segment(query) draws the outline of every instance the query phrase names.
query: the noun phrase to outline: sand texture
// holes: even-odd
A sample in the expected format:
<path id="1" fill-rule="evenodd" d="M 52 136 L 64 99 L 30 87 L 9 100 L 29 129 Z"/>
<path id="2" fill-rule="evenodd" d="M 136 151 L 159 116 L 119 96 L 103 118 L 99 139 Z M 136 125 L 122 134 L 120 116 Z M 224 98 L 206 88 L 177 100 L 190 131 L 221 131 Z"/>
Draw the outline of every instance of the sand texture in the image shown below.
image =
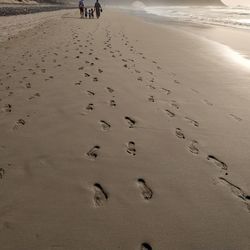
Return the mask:
<path id="1" fill-rule="evenodd" d="M 250 153 L 250 109 L 249 69 L 223 55 L 222 50 L 215 44 L 177 28 L 147 22 L 142 19 L 106 9 L 99 20 L 80 20 L 78 10 L 58 11 L 55 18 L 47 18 L 44 13 L 32 15 L 28 18 L 40 16 L 36 26 L 18 33 L 7 41 L 3 38 L 0 47 L 1 58 L 0 67 L 0 232 L 1 250 L 149 250 L 205 250 L 250 250 Z"/>

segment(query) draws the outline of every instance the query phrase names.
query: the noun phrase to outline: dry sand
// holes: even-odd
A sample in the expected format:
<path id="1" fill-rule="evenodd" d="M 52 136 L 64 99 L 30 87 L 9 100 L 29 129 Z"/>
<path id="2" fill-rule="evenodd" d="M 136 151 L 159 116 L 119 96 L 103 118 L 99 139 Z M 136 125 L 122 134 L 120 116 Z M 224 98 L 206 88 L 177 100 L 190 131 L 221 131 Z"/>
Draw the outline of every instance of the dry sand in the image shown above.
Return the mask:
<path id="1" fill-rule="evenodd" d="M 78 11 L 57 12 L 58 17 L 51 19 L 42 19 L 34 29 L 23 31 L 8 41 L 1 43 L 0 86 L 0 160 L 0 201 L 0 241 L 2 250 L 101 250 L 126 249 L 161 250 L 189 249 L 250 250 L 250 214 L 249 210 L 250 174 L 250 123 L 249 108 L 250 104 L 249 69 L 224 53 L 218 44 L 177 28 L 155 24 L 117 12 L 106 10 L 100 20 L 80 20 Z"/>

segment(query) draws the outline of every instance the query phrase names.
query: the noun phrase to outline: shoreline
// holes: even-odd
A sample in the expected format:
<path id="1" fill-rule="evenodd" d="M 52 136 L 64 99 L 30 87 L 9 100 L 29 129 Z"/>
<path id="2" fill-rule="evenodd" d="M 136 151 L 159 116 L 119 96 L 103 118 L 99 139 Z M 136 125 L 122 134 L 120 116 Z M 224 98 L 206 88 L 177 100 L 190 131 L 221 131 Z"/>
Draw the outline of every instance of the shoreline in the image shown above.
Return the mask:
<path id="1" fill-rule="evenodd" d="M 244 58 L 250 58 L 250 50 L 248 45 L 250 42 L 250 29 L 243 28 L 230 26 L 226 26 L 217 24 L 198 24 L 190 22 L 174 21 L 167 20 L 167 18 L 151 14 L 147 14 L 146 12 L 140 10 L 138 11 L 131 12 L 128 10 L 119 9 L 117 10 L 123 12 L 126 14 L 136 16 L 143 19 L 147 22 L 161 25 L 178 30 L 182 30 L 183 31 L 197 36 L 197 38 L 204 38 L 224 45 L 229 47 L 239 53 Z M 242 38 L 245 41 L 242 44 Z"/>

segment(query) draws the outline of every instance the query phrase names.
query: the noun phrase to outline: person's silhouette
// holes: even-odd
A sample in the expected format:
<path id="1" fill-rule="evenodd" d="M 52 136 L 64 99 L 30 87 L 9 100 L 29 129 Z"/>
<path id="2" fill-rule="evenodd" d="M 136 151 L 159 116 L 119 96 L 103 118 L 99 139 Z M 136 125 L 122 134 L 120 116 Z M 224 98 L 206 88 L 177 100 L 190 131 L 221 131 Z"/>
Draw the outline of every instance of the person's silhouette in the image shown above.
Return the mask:
<path id="1" fill-rule="evenodd" d="M 102 13 L 102 8 L 98 0 L 96 0 L 95 7 L 96 17 L 99 18 L 100 16 L 101 11 Z"/>

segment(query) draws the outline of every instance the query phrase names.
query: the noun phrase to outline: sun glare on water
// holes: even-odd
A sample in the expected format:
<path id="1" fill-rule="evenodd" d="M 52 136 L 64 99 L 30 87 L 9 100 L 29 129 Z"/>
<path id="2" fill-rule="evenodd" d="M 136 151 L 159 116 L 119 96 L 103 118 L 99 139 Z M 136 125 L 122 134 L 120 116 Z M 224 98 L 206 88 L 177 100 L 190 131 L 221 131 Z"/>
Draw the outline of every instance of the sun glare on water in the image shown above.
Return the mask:
<path id="1" fill-rule="evenodd" d="M 224 56 L 226 57 L 233 62 L 234 62 L 248 69 L 250 69 L 250 59 L 249 59 L 245 56 L 229 47 L 224 45 L 220 45 L 222 46 L 221 50 Z"/>

